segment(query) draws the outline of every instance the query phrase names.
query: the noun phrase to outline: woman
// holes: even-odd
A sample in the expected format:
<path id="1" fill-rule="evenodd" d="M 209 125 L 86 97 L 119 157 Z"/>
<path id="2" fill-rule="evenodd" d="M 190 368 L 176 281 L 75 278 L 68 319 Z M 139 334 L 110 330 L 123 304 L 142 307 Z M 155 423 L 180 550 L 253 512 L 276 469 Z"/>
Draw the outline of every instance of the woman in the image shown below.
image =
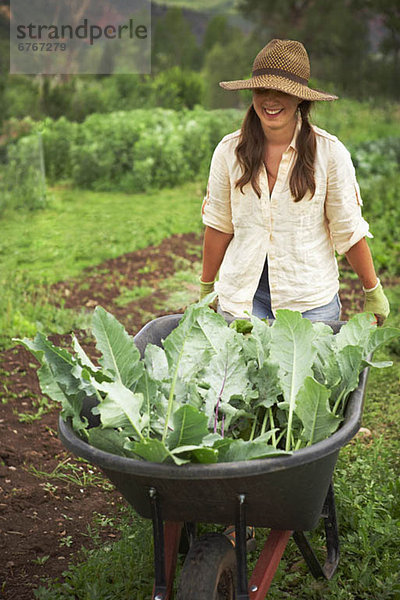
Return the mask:
<path id="1" fill-rule="evenodd" d="M 283 307 L 298 311 L 311 320 L 339 320 L 340 314 L 338 269 L 334 251 L 344 254 L 361 281 L 365 295 L 364 310 L 373 312 L 381 325 L 389 313 L 389 304 L 375 271 L 370 251 L 365 238 L 372 236 L 360 210 L 362 203 L 354 169 L 349 152 L 336 137 L 310 124 L 308 117 L 313 101 L 333 101 L 338 97 L 309 87 L 310 68 L 307 52 L 300 42 L 287 40 L 272 40 L 258 54 L 254 61 L 252 77 L 246 80 L 219 82 L 227 90 L 252 89 L 252 101 L 240 129 L 224 137 L 217 146 L 212 158 L 206 196 L 203 203 L 203 221 L 205 225 L 201 297 L 212 291 L 219 270 L 219 279 L 215 286 L 218 293 L 218 312 L 243 318 L 251 313 L 261 318 L 273 318 L 276 310 Z"/>

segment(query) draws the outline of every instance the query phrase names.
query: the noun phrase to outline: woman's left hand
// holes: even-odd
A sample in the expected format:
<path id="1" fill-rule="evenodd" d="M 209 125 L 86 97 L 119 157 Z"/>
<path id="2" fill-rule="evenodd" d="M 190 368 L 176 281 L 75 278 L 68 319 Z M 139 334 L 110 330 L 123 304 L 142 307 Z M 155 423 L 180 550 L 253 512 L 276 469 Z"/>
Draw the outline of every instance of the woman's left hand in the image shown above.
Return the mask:
<path id="1" fill-rule="evenodd" d="M 364 291 L 365 298 L 364 299 L 364 312 L 371 312 L 375 314 L 377 321 L 378 326 L 381 326 L 390 313 L 390 307 L 389 302 L 383 290 L 381 283 L 379 282 L 377 287 L 370 291 Z"/>

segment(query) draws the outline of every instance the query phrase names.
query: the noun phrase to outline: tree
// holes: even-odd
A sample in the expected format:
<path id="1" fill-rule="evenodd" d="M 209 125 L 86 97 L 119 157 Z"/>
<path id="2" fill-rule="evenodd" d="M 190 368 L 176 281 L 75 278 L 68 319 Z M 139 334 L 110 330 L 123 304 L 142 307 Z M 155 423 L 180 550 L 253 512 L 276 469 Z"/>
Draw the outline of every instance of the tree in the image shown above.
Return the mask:
<path id="1" fill-rule="evenodd" d="M 240 33 L 239 29 L 230 25 L 229 24 L 226 15 L 219 14 L 212 18 L 209 22 L 206 29 L 203 40 L 203 50 L 207 53 L 211 50 L 216 43 L 223 45 L 229 44 L 233 37 Z"/>
<path id="2" fill-rule="evenodd" d="M 300 40 L 305 46 L 309 54 L 312 65 L 312 76 L 322 80 L 332 82 L 337 88 L 339 93 L 343 92 L 360 96 L 363 90 L 368 93 L 369 36 L 368 15 L 361 5 L 356 4 L 360 0 L 335 0 L 335 2 L 320 2 L 313 0 L 241 0 L 239 7 L 242 12 L 255 21 L 257 30 L 267 32 L 270 39 L 274 37 Z"/>
<path id="3" fill-rule="evenodd" d="M 219 82 L 225 80 L 244 79 L 251 76 L 251 66 L 260 46 L 260 40 L 255 36 L 246 37 L 241 33 L 230 40 L 229 44 L 223 45 L 217 42 L 207 55 L 204 63 L 203 73 L 206 84 L 205 101 L 206 108 L 224 108 L 237 107 L 242 104 L 241 99 L 244 95 L 237 91 L 228 91 L 223 89 L 219 86 Z"/>
<path id="4" fill-rule="evenodd" d="M 386 73 L 387 79 L 388 87 L 394 98 L 398 99 L 400 91 L 400 5 L 398 0 L 366 0 L 363 2 L 364 10 L 368 11 L 370 18 L 380 25 L 384 32 L 384 34 L 380 42 L 379 47 L 382 53 L 381 60 L 383 73 Z"/>
<path id="5" fill-rule="evenodd" d="M 195 37 L 191 30 L 188 22 L 183 15 L 182 9 L 174 7 L 167 10 L 165 17 L 157 21 L 154 30 L 152 37 L 152 71 L 156 73 L 174 66 L 179 66 L 184 69 L 198 69 L 202 62 L 202 56 L 201 51 L 197 44 Z"/>
<path id="6" fill-rule="evenodd" d="M 304 28 L 304 22 L 311 9 L 315 8 L 319 3 L 314 0 L 240 0 L 238 4 L 238 9 L 247 18 L 251 18 L 256 24 L 257 29 L 261 31 L 267 31 L 271 38 L 289 38 L 294 37 L 293 33 Z M 324 2 L 319 2 L 322 11 L 323 13 L 328 3 Z"/>

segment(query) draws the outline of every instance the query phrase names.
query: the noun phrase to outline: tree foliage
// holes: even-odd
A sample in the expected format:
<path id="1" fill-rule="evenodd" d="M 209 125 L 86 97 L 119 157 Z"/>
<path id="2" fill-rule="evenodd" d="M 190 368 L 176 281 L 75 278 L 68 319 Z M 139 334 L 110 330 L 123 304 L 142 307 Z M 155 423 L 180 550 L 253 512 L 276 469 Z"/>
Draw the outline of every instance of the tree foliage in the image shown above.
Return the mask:
<path id="1" fill-rule="evenodd" d="M 268 38 L 296 39 L 304 43 L 310 55 L 313 76 L 320 80 L 330 81 L 338 86 L 338 92 L 366 97 L 372 94 L 398 97 L 400 83 L 400 6 L 397 0 L 335 0 L 335 2 L 320 2 L 310 0 L 240 0 L 238 7 L 243 14 L 254 21 L 256 30 L 263 33 Z"/>

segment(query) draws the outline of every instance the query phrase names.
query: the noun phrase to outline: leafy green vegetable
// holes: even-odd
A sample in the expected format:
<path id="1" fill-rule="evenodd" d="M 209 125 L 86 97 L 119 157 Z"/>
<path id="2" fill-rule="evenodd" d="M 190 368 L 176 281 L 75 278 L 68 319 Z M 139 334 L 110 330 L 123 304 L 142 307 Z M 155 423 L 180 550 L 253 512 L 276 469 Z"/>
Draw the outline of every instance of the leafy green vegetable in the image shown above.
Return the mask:
<path id="1" fill-rule="evenodd" d="M 118 381 L 129 388 L 138 380 L 142 373 L 143 369 L 143 364 L 139 361 L 140 357 L 140 353 L 135 344 L 133 337 L 128 335 L 123 326 L 109 313 L 101 307 L 97 307 L 93 315 L 92 327 L 97 343 L 97 348 L 101 351 L 102 355 L 101 363 L 107 373 L 110 373 Z"/>
<path id="2" fill-rule="evenodd" d="M 72 427 L 91 444 L 107 452 L 157 462 L 173 462 L 178 465 L 190 462 L 207 463 L 248 460 L 284 455 L 325 439 L 335 432 L 343 420 L 347 397 L 358 386 L 359 374 L 365 366 L 382 367 L 390 366 L 390 362 L 371 362 L 371 352 L 400 334 L 399 330 L 388 327 L 377 329 L 368 313 L 355 316 L 335 335 L 330 327 L 322 323 L 312 323 L 293 310 L 279 310 L 272 325 L 256 317 L 228 326 L 224 319 L 209 308 L 212 294 L 188 308 L 175 329 L 158 346 L 148 343 L 142 360 L 133 339 L 113 316 L 100 307 L 94 309 L 93 330 L 101 356 L 99 367 L 90 360 L 74 336 L 72 354 L 55 346 L 40 333 L 34 340 L 18 340 L 35 355 L 41 364 L 38 374 L 43 392 L 61 404 L 63 419 L 72 419 Z M 85 396 L 97 397 L 97 405 L 91 409 L 101 422 L 91 429 L 86 418 L 80 416 Z"/>
<path id="3" fill-rule="evenodd" d="M 329 405 L 329 397 L 330 393 L 328 389 L 319 383 L 313 377 L 307 377 L 297 396 L 297 402 L 296 413 L 302 422 L 304 429 L 302 433 L 302 438 L 306 440 L 309 445 L 325 439 L 331 435 L 337 428 L 339 423 L 342 419 L 331 412 Z"/>
<path id="4" fill-rule="evenodd" d="M 311 376 L 312 372 L 312 366 L 316 351 L 313 341 L 314 336 L 311 321 L 303 319 L 300 313 L 288 310 L 279 310 L 274 325 L 271 329 L 271 347 L 270 356 L 272 361 L 279 365 L 280 382 L 284 397 L 288 407 L 288 421 L 285 450 L 289 451 L 291 444 L 291 439 L 293 416 L 296 406 L 296 400 L 298 392 L 306 377 Z"/>

